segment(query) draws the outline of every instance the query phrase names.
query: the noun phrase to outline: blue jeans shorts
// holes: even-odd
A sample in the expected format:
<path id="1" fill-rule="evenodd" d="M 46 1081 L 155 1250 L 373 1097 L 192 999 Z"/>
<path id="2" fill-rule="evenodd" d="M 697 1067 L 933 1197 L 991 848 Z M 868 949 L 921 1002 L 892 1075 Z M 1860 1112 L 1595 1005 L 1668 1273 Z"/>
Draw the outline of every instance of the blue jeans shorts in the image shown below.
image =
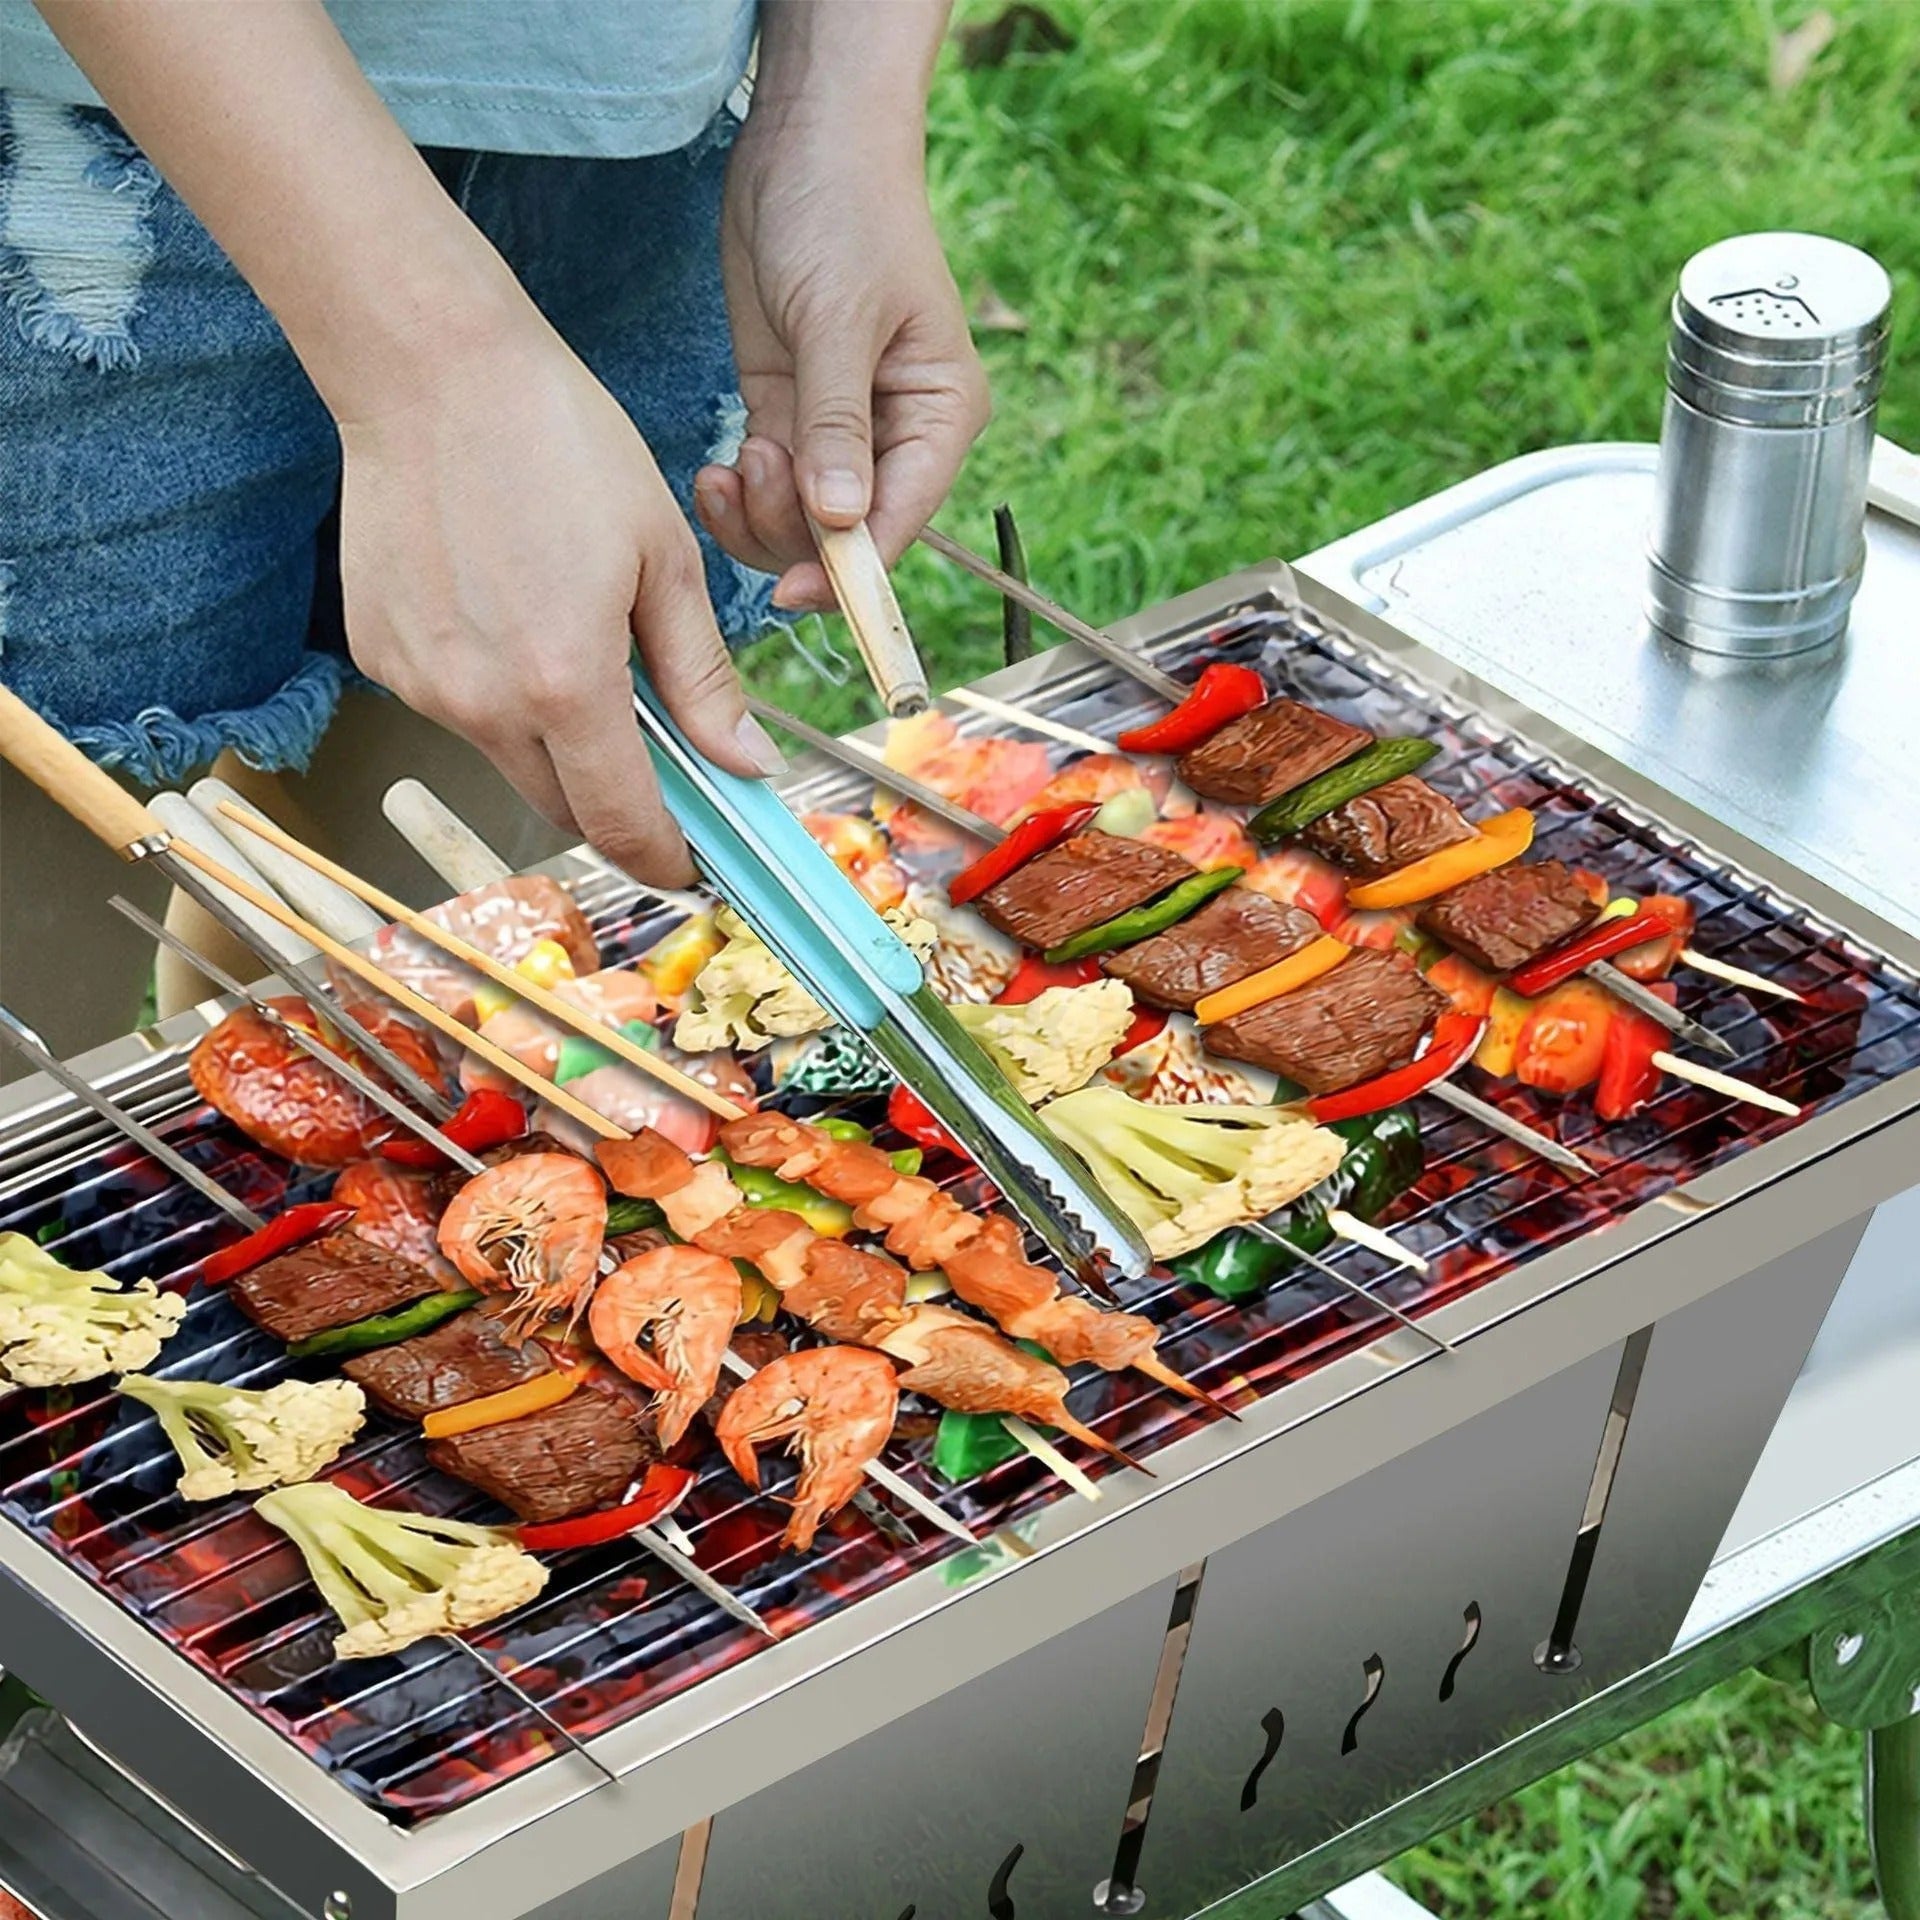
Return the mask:
<path id="1" fill-rule="evenodd" d="M 335 428 L 278 327 L 204 229 L 106 113 L 0 91 L 0 677 L 100 762 L 149 785 L 179 782 L 225 747 L 266 771 L 305 767 L 351 671 L 339 628 L 334 516 L 341 472 Z M 684 509 L 702 463 L 733 458 L 744 426 L 716 253 L 722 180 L 736 121 L 726 112 L 682 151 L 628 161 L 429 151 L 428 162 L 556 327 L 636 421 Z M 701 536 L 720 629 L 738 643 L 773 628 L 770 578 L 739 566 Z"/>

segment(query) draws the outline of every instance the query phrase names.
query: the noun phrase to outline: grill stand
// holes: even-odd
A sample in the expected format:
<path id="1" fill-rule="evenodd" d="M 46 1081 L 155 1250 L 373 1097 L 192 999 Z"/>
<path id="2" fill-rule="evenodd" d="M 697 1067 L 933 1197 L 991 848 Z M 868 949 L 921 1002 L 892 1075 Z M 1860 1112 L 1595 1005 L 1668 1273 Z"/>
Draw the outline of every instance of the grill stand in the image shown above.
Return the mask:
<path id="1" fill-rule="evenodd" d="M 710 1682 L 607 1740 L 657 1791 L 619 1797 L 620 1836 L 572 1804 L 551 1766 L 389 1849 L 345 1803 L 318 1827 L 312 1769 L 281 1764 L 209 1688 L 200 1700 L 230 1755 L 259 1757 L 258 1776 L 181 1769 L 195 1700 L 140 1671 L 142 1647 L 74 1581 L 54 1623 L 32 1578 L 0 1581 L 0 1646 L 31 1651 L 59 1697 L 230 1834 L 238 1825 L 312 1914 L 326 1902 L 327 1871 L 367 1856 L 353 1917 L 540 1915 L 540 1920 L 663 1920 L 672 1894 L 680 1828 L 719 1805 L 698 1913 L 902 1912 L 953 1918 L 1085 1914 L 1139 1794 L 1143 1723 L 1165 1658 L 1177 1568 L 1210 1557 L 1138 1859 L 1144 1913 L 1245 1917 L 1296 1909 L 1403 1847 L 1920 1572 L 1920 1462 L 1754 1523 L 1755 1493 L 1727 1520 L 1872 1204 L 1911 1178 L 1914 1126 L 1892 1085 L 1699 1182 L 1663 1231 L 1609 1229 L 1610 1260 L 1535 1258 L 1522 1288 L 1496 1283 L 1442 1310 L 1462 1356 L 1437 1370 L 1390 1337 L 1283 1390 L 1287 1418 L 1169 1448 L 1180 1497 L 1119 1497 L 1094 1525 L 1049 1509 L 1026 1524 L 1039 1551 L 1011 1587 L 996 1577 L 966 1592 L 918 1577 L 861 1608 L 865 1643 L 840 1645 L 829 1621 L 798 1638 L 834 1664 L 806 1674 L 750 1668 L 763 1688 Z M 1562 1602 L 1628 1340 L 1654 1327 L 1578 1618 L 1579 1672 L 1546 1676 L 1531 1658 Z M 1851 909 L 1840 886 L 1793 891 L 1904 953 L 1892 920 Z M 538 1908 L 525 1889 L 573 1873 L 640 1845 L 643 1855 Z M 1218 587 L 1131 623 L 1144 635 L 1221 610 Z M 471 1873 L 440 1866 L 477 1829 L 492 1835 Z M 1205 1842 L 1210 1822 L 1244 1849 L 1228 1874 Z M 1129 1595 L 1086 1619 L 1088 1594 Z M 1737 833 L 1709 840 L 1765 862 Z M 1225 587 L 1256 600 L 1273 575 Z M 1671 813 L 1613 767 L 1615 784 Z M 1505 1509 L 1483 1493 L 1517 1479 Z"/>

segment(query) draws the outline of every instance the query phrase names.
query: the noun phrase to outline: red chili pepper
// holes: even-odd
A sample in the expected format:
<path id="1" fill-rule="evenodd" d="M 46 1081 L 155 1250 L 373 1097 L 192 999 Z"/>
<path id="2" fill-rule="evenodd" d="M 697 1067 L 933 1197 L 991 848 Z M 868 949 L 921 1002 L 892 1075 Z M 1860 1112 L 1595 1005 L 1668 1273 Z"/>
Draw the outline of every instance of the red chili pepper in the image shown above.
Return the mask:
<path id="1" fill-rule="evenodd" d="M 355 1206 L 326 1201 L 304 1203 L 288 1208 L 260 1228 L 239 1241 L 208 1256 L 202 1263 L 202 1276 L 207 1285 L 219 1285 L 281 1253 L 339 1228 L 356 1217 Z"/>
<path id="2" fill-rule="evenodd" d="M 1268 694 L 1259 674 L 1242 664 L 1216 663 L 1209 665 L 1180 704 L 1158 721 L 1120 733 L 1116 743 L 1123 751 L 1142 753 L 1179 753 L 1199 744 L 1231 721 L 1265 703 Z"/>
<path id="3" fill-rule="evenodd" d="M 917 1094 L 903 1084 L 895 1086 L 888 1102 L 888 1120 L 893 1127 L 918 1145 L 929 1150 L 947 1150 L 965 1157 L 965 1151 Z"/>
<path id="4" fill-rule="evenodd" d="M 648 1469 L 637 1498 L 619 1507 L 546 1524 L 521 1526 L 518 1530 L 519 1545 L 531 1551 L 560 1551 L 606 1544 L 673 1511 L 693 1485 L 696 1475 L 687 1468 L 657 1462 Z"/>
<path id="5" fill-rule="evenodd" d="M 439 1129 L 456 1145 L 474 1154 L 522 1137 L 527 1130 L 526 1114 L 518 1101 L 499 1089 L 482 1088 L 469 1095 L 457 1112 Z M 401 1134 L 382 1142 L 378 1150 L 383 1159 L 409 1167 L 436 1168 L 449 1164 L 440 1150 L 425 1140 L 409 1134 Z"/>
<path id="6" fill-rule="evenodd" d="M 1624 1120 L 1640 1109 L 1658 1090 L 1664 1074 L 1654 1063 L 1654 1056 L 1668 1046 L 1671 1036 L 1655 1021 L 1635 1009 L 1618 1007 L 1608 1026 L 1593 1104 L 1597 1118 L 1610 1122 Z M 1668 982 L 1651 987 L 1671 1004 L 1677 1001 L 1677 990 Z"/>
<path id="7" fill-rule="evenodd" d="M 953 877 L 947 889 L 950 902 L 957 907 L 973 899 L 1022 866 L 1086 825 L 1100 809 L 1096 802 L 1037 811 L 1016 824 L 1001 841 Z"/>
<path id="8" fill-rule="evenodd" d="M 1535 997 L 1584 970 L 1589 965 L 1671 932 L 1670 922 L 1660 914 L 1643 909 L 1630 916 L 1602 922 L 1527 961 L 1509 975 L 1506 984 L 1524 997 Z"/>
<path id="9" fill-rule="evenodd" d="M 996 997 L 996 1003 L 1011 1006 L 1028 1004 L 1053 987 L 1071 987 L 1097 981 L 1104 976 L 1097 958 L 1061 963 L 1050 963 L 1031 953 L 1023 956 L 1016 971 L 1006 986 Z"/>
<path id="10" fill-rule="evenodd" d="M 1410 1064 L 1353 1087 L 1309 1100 L 1308 1109 L 1314 1121 L 1324 1124 L 1360 1117 L 1405 1102 L 1444 1076 L 1474 1051 L 1486 1026 L 1486 1019 L 1452 1009 L 1438 1017 L 1425 1051 Z"/>

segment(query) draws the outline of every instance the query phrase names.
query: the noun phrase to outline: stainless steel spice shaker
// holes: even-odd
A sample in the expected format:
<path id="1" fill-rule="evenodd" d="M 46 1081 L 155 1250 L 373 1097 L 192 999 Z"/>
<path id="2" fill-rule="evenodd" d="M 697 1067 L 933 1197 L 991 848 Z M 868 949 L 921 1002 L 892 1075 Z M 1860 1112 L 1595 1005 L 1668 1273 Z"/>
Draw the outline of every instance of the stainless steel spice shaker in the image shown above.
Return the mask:
<path id="1" fill-rule="evenodd" d="M 1793 232 L 1732 237 L 1698 253 L 1684 267 L 1674 299 L 1650 561 L 1647 613 L 1656 630 L 1701 651 L 1756 657 L 1786 656 L 1820 645 L 1843 632 L 1864 561 L 1866 489 L 1887 337 L 1891 287 L 1887 274 L 1869 254 L 1829 238 Z"/>

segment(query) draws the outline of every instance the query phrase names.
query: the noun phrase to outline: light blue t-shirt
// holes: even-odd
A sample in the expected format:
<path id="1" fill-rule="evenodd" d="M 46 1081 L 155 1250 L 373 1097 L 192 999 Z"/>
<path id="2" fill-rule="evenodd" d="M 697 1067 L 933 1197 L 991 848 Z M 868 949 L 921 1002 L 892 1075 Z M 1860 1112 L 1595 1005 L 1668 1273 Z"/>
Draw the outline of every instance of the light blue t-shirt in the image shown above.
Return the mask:
<path id="1" fill-rule="evenodd" d="M 631 157 L 674 150 L 691 142 L 723 105 L 746 71 L 758 0 L 325 0 L 328 10 L 361 66 L 416 144 L 495 151 L 601 157 Z M 70 103 L 97 105 L 100 98 L 65 53 L 30 0 L 0 0 L 0 85 Z"/>

